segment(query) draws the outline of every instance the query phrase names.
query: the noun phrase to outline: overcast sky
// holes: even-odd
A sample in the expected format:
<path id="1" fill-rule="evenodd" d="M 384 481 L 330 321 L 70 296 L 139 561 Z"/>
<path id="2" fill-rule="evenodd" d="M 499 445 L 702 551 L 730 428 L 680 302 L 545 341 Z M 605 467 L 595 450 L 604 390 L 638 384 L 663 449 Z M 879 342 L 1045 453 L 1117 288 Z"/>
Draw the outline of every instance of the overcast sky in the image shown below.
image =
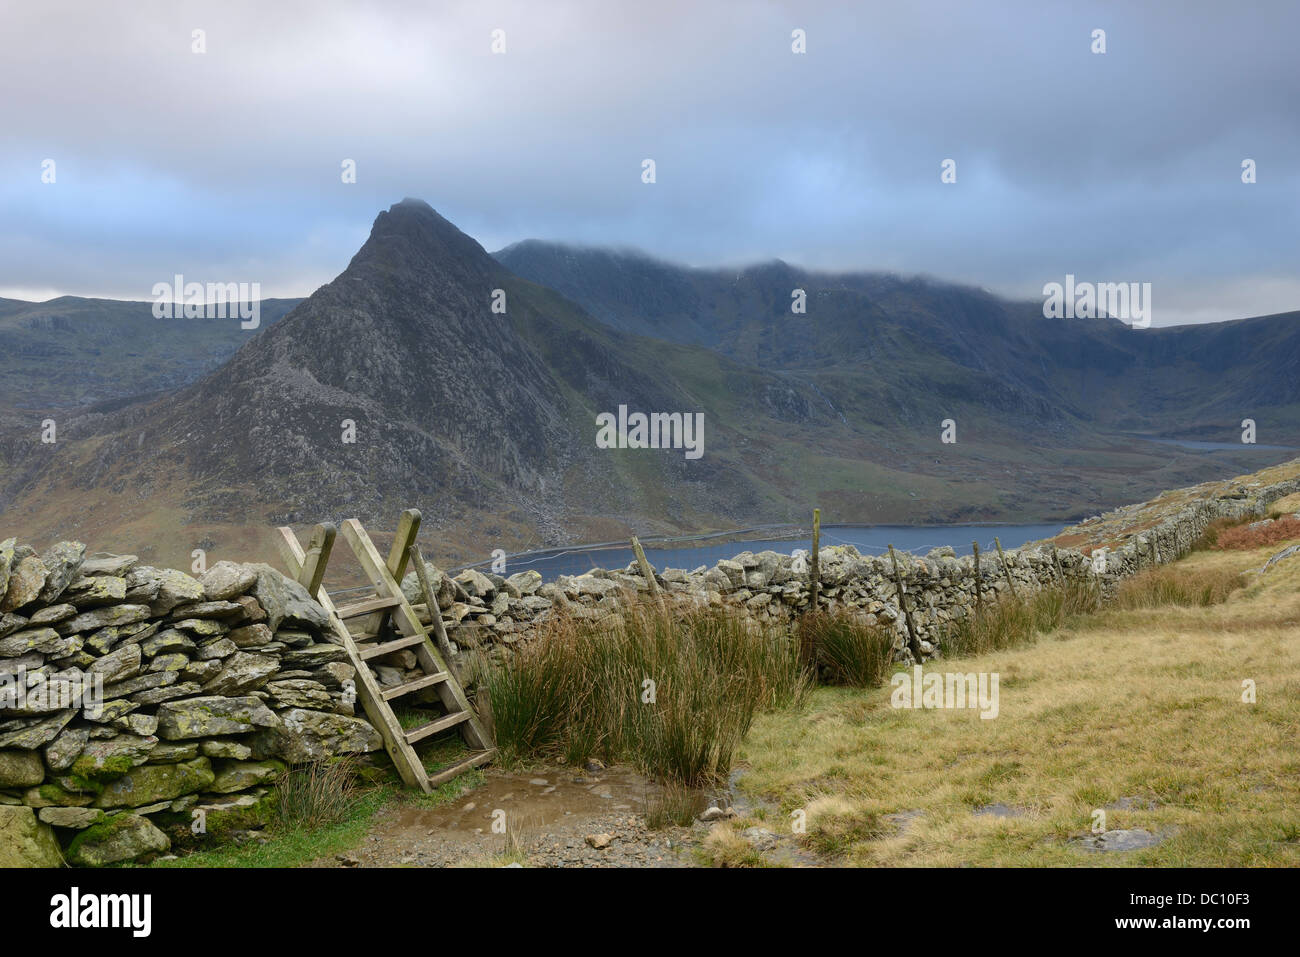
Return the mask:
<path id="1" fill-rule="evenodd" d="M 1079 280 L 1151 282 L 1155 324 L 1224 319 L 1300 308 L 1300 6 L 1292 2 L 891 2 L 848 4 L 524 0 L 520 2 L 80 2 L 0 0 L 0 295 L 38 300 L 65 293 L 148 300 L 153 285 L 179 272 L 196 281 L 259 281 L 265 296 L 306 295 L 345 268 L 379 210 L 409 195 L 424 199 L 490 250 L 527 237 L 638 247 L 661 257 L 701 266 L 778 258 L 816 269 L 887 269 L 971 283 L 1010 296 L 1041 299 L 1043 285 L 1073 272 Z M 957 183 L 940 183 L 943 160 L 957 161 Z M 1258 183 L 1242 184 L 1242 160 L 1256 161 Z M 806 30 L 807 54 L 792 53 L 792 30 Z M 1092 54 L 1092 30 L 1105 29 L 1106 54 Z M 641 182 L 643 159 L 655 159 L 657 183 Z M 356 161 L 357 183 L 341 182 L 343 160 Z M 43 160 L 55 160 L 55 183 L 42 183 Z M 490 50 L 495 29 L 505 31 L 506 53 Z M 197 29 L 205 31 L 206 53 L 191 51 Z"/>

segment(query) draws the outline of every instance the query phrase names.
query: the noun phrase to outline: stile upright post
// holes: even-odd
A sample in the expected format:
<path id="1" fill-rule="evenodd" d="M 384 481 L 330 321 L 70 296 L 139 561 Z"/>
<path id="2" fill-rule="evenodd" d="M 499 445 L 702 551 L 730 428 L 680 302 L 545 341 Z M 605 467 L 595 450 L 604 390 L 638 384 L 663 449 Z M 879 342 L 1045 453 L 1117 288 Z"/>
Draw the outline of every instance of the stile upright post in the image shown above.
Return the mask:
<path id="1" fill-rule="evenodd" d="M 904 581 L 893 544 L 889 544 L 888 549 L 893 567 L 900 609 L 903 613 L 909 637 L 909 645 L 915 660 L 919 664 L 922 660 L 922 652 L 909 605 L 907 599 Z"/>

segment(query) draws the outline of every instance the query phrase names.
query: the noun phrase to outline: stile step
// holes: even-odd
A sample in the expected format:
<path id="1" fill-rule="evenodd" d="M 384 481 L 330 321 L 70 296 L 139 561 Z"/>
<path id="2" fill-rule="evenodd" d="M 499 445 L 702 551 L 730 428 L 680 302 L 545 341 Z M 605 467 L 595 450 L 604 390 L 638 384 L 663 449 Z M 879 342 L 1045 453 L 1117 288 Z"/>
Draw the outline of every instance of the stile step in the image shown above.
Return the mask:
<path id="1" fill-rule="evenodd" d="M 401 604 L 402 599 L 398 598 L 376 596 L 371 598 L 336 608 L 336 615 L 341 619 L 348 619 L 395 607 Z"/>
<path id="2" fill-rule="evenodd" d="M 437 672 L 391 687 L 382 691 L 382 696 L 385 701 L 421 690 L 430 687 L 447 680 L 451 675 L 446 672 Z"/>
<path id="3" fill-rule="evenodd" d="M 364 661 L 421 644 L 426 640 L 421 634 L 420 635 L 406 636 L 381 644 L 357 649 L 360 659 Z"/>
<path id="4" fill-rule="evenodd" d="M 454 764 L 440 770 L 433 774 L 428 776 L 428 783 L 431 789 L 435 788 L 470 769 L 478 767 L 491 761 L 495 753 L 495 748 L 484 751 L 478 752 Z"/>
<path id="5" fill-rule="evenodd" d="M 413 744 L 429 736 L 468 721 L 471 715 L 467 710 L 446 715 L 419 727 L 410 730 L 405 733 L 405 737 L 408 744 Z"/>

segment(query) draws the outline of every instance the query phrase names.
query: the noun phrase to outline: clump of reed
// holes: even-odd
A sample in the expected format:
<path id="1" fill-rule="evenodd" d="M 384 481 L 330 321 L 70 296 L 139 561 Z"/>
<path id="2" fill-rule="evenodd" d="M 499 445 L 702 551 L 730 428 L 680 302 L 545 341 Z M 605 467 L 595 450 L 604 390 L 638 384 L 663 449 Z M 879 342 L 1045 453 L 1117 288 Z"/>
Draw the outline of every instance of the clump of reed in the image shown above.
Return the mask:
<path id="1" fill-rule="evenodd" d="M 819 681 L 826 684 L 867 688 L 881 685 L 893 668 L 895 631 L 881 624 L 868 623 L 863 613 L 840 607 L 807 613 L 798 622 L 802 658 L 816 670 Z"/>
<path id="2" fill-rule="evenodd" d="M 693 787 L 716 783 L 729 772 L 733 753 L 758 712 L 800 703 L 810 683 L 795 641 L 780 628 L 759 626 L 721 608 L 671 609 L 654 602 L 643 602 L 596 621 L 558 615 L 533 640 L 484 674 L 481 694 L 503 760 L 524 762 L 555 757 L 577 764 L 596 756 L 608 762 L 629 761 L 649 775 Z"/>

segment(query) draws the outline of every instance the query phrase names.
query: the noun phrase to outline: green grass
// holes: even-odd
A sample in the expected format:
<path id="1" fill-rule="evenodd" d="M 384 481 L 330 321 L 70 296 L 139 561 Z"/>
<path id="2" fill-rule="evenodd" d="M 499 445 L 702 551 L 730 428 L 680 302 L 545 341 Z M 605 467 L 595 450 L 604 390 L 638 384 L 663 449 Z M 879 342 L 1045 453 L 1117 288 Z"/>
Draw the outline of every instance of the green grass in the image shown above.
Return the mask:
<path id="1" fill-rule="evenodd" d="M 268 841 L 264 844 L 229 845 L 181 856 L 175 860 L 155 862 L 154 867 L 240 868 L 245 867 L 283 868 L 303 866 L 319 858 L 328 858 L 346 851 L 358 844 L 370 828 L 374 818 L 380 811 L 398 798 L 398 792 L 391 785 L 368 789 L 360 794 L 335 823 L 319 827 L 308 825 L 283 826 L 274 824 L 267 832 Z"/>
<path id="2" fill-rule="evenodd" d="M 240 868 L 245 867 L 283 868 L 305 866 L 318 859 L 330 859 L 357 846 L 373 826 L 376 817 L 387 808 L 406 806 L 435 808 L 451 802 L 467 791 L 482 785 L 484 778 L 481 771 L 474 769 L 443 784 L 428 794 L 406 789 L 394 782 L 356 789 L 344 807 L 326 823 L 299 820 L 292 823 L 275 822 L 266 831 L 267 842 L 263 844 L 228 845 L 185 855 L 173 861 L 158 861 L 152 867 Z"/>

